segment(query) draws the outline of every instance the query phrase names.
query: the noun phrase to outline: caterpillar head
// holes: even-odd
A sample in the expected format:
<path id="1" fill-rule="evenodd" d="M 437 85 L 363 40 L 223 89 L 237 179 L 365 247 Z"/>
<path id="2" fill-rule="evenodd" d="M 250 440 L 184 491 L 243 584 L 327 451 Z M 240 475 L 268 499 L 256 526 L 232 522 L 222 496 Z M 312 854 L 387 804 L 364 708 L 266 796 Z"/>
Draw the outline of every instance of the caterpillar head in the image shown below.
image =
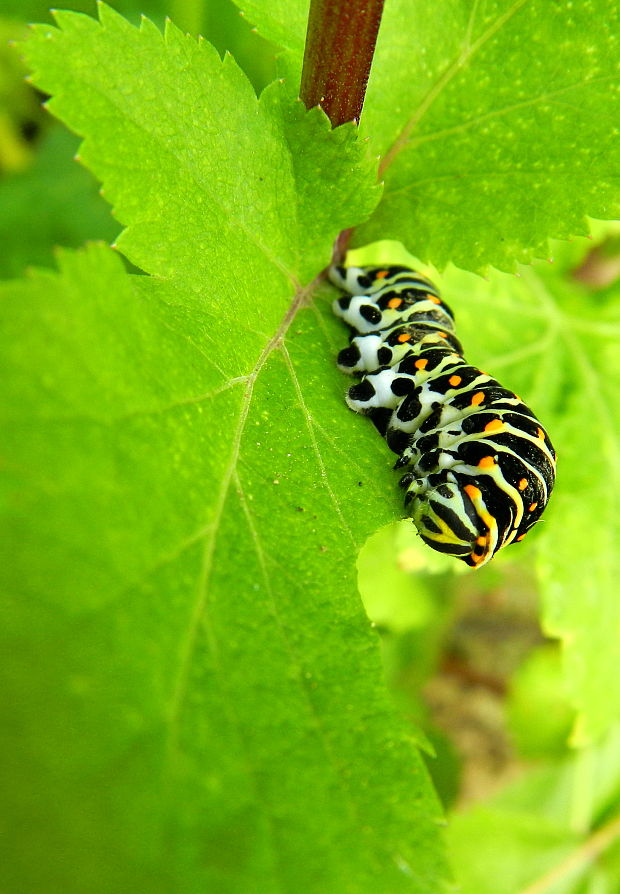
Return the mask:
<path id="1" fill-rule="evenodd" d="M 425 543 L 437 551 L 460 558 L 472 567 L 478 568 L 490 561 L 500 542 L 497 521 L 487 510 L 481 490 L 470 480 L 466 483 L 460 482 L 452 472 L 445 470 L 422 479 L 405 476 L 403 483 L 407 488 L 406 503 L 413 521 Z"/>

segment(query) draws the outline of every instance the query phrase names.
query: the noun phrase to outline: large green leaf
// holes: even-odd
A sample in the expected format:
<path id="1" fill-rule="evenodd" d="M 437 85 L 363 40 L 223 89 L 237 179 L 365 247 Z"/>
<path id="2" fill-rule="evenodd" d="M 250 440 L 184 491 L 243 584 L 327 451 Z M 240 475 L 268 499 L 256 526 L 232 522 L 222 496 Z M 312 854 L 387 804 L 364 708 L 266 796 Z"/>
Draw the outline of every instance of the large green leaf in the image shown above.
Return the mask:
<path id="1" fill-rule="evenodd" d="M 229 55 L 223 62 L 209 44 L 184 36 L 169 23 L 165 37 L 147 20 L 143 21 L 137 49 L 136 30 L 105 6 L 100 7 L 107 40 L 102 38 L 103 26 L 86 16 L 56 12 L 62 31 L 39 25 L 28 52 L 37 83 L 53 95 L 48 107 L 78 133 L 86 136 L 81 148 L 80 158 L 103 182 L 103 192 L 127 229 L 117 244 L 136 265 L 154 274 L 182 276 L 192 282 L 218 265 L 218 250 L 224 258 L 237 257 L 237 267 L 252 263 L 271 289 L 270 320 L 265 321 L 254 301 L 254 314 L 264 323 L 280 319 L 277 294 L 316 273 L 330 257 L 333 238 L 352 216 L 367 217 L 381 194 L 369 181 L 370 161 L 364 163 L 355 139 L 353 126 L 331 134 L 327 120 L 317 109 L 308 116 L 300 104 L 291 106 L 279 84 L 271 85 L 258 102 L 248 81 Z M 238 280 L 236 269 L 222 274 L 232 288 Z M 36 78 L 38 65 L 45 64 L 45 77 Z M 108 44 L 114 41 L 116 53 L 111 57 Z M 237 166 L 229 172 L 230 158 L 237 160 Z M 73 79 L 66 77 L 71 64 Z"/>
<path id="2" fill-rule="evenodd" d="M 397 237 L 439 266 L 451 261 L 471 269 L 490 263 L 506 269 L 535 255 L 547 257 L 547 238 L 587 233 L 585 214 L 608 219 L 620 213 L 617 184 L 620 167 L 620 142 L 614 132 L 620 112 L 619 10 L 597 0 L 577 4 L 569 9 L 543 0 L 498 0 L 480 5 L 458 0 L 447 0 L 430 8 L 404 1 L 388 4 L 377 50 L 377 62 L 367 99 L 365 126 L 382 156 L 386 186 L 384 201 L 367 226 L 357 233 L 362 242 L 378 235 Z M 415 45 L 403 38 L 403 33 L 416 35 Z"/>
<path id="3" fill-rule="evenodd" d="M 128 276 L 107 247 L 62 256 L 60 274 L 36 273 L 27 281 L 2 287 L 7 383 L 2 501 L 7 522 L 0 565 L 9 611 L 4 631 L 7 665 L 3 794 L 14 860 L 2 862 L 8 890 L 84 891 L 355 892 L 437 892 L 445 873 L 437 831 L 439 809 L 407 725 L 397 718 L 383 684 L 378 645 L 355 591 L 354 558 L 360 543 L 375 526 L 393 516 L 394 480 L 385 446 L 363 421 L 346 412 L 331 358 L 344 333 L 323 299 L 310 308 L 303 285 L 327 262 L 336 232 L 368 215 L 378 195 L 351 127 L 332 133 L 323 114 L 288 105 L 276 85 L 259 100 L 234 64 L 168 26 L 165 38 L 147 22 L 138 32 L 104 6 L 100 24 L 80 15 L 60 14 L 61 29 L 38 27 L 27 50 L 42 88 L 54 94 L 51 107 L 86 139 L 81 151 L 127 228 L 119 241 L 129 258 L 153 276 Z"/>
<path id="4" fill-rule="evenodd" d="M 620 142 L 616 128 L 620 113 L 620 10 L 601 0 L 589 0 L 569 7 L 541 0 L 495 0 L 481 4 L 463 0 L 442 0 L 437 4 L 392 0 L 386 3 L 361 124 L 374 152 L 382 157 L 380 171 L 386 185 L 383 200 L 368 222 L 356 230 L 355 245 L 382 238 L 401 239 L 411 251 L 441 267 L 450 261 L 473 270 L 491 265 L 512 270 L 515 262 L 548 255 L 547 238 L 587 233 L 585 214 L 605 219 L 620 216 L 617 182 L 620 169 Z M 302 23 L 307 3 L 299 0 L 279 9 L 271 3 L 244 4 L 260 31 L 288 48 L 299 66 Z M 279 27 L 271 20 L 278 14 Z"/>

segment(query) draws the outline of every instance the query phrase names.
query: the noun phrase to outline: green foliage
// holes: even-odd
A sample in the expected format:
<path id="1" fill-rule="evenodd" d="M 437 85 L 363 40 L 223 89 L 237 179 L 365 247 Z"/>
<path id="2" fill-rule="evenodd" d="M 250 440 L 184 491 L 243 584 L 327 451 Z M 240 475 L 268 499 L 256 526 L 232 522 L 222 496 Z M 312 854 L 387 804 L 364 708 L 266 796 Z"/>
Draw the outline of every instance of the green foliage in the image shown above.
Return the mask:
<path id="1" fill-rule="evenodd" d="M 552 430 L 561 481 L 544 520 L 532 534 L 538 548 L 545 632 L 564 641 L 564 660 L 571 699 L 580 714 L 574 742 L 586 742 L 601 735 L 620 710 L 620 681 L 612 669 L 618 659 L 618 642 L 610 632 L 620 630 L 620 607 L 614 582 L 620 574 L 619 552 L 620 531 L 615 497 L 620 490 L 620 411 L 614 388 L 620 374 L 620 287 L 610 289 L 607 301 L 568 280 L 559 265 L 523 269 L 521 279 L 495 274 L 487 286 L 470 275 L 457 272 L 446 277 L 446 294 L 453 288 L 467 294 L 467 310 L 461 315 L 464 344 L 471 345 L 471 354 L 529 400 L 544 421 L 554 419 Z M 483 333 L 479 322 L 488 316 L 487 307 L 493 307 L 493 316 Z M 515 317 L 518 321 L 518 345 L 514 341 Z"/>
<path id="2" fill-rule="evenodd" d="M 4 16 L 11 17 L 30 23 L 35 22 L 45 22 L 50 20 L 50 4 L 44 0 L 3 0 L 2 8 Z M 137 0 L 115 0 L 112 6 L 134 22 L 138 22 L 145 4 Z M 96 15 L 98 6 L 97 0 L 72 0 L 71 9 L 92 15 Z M 157 20 L 163 20 L 167 10 L 167 4 L 162 0 L 148 0 L 148 8 L 150 17 Z"/>
<path id="3" fill-rule="evenodd" d="M 114 221 L 93 180 L 73 159 L 78 141 L 61 127 L 55 127 L 43 138 L 33 162 L 32 166 L 0 181 L 0 240 L 4 248 L 0 258 L 0 278 L 18 276 L 29 264 L 53 266 L 54 246 L 79 247 L 86 239 L 100 238 L 110 242 L 119 233 L 120 225 Z M 28 239 L 24 239 L 24 233 L 28 233 Z"/>
<path id="4" fill-rule="evenodd" d="M 620 825 L 618 816 L 609 815 L 610 808 L 616 809 L 620 792 L 619 735 L 617 727 L 598 745 L 587 748 L 577 756 L 555 765 L 550 764 L 525 775 L 517 782 L 483 805 L 476 805 L 454 817 L 448 836 L 452 859 L 462 868 L 459 877 L 463 894 L 512 894 L 524 891 L 558 894 L 579 894 L 586 891 L 617 891 Z"/>
<path id="5" fill-rule="evenodd" d="M 265 307 L 253 299 L 246 324 L 260 323 L 265 332 L 278 323 L 294 282 L 308 280 L 322 268 L 339 229 L 369 215 L 380 193 L 369 177 L 368 163 L 355 170 L 361 158 L 351 125 L 332 135 L 323 113 L 284 103 L 282 87 L 275 82 L 257 101 L 251 86 L 230 56 L 222 60 L 206 42 L 197 42 L 168 23 L 165 37 L 146 19 L 138 32 L 106 6 L 100 7 L 101 25 L 88 17 L 65 13 L 55 14 L 61 30 L 39 25 L 27 49 L 37 85 L 54 95 L 48 107 L 85 139 L 80 151 L 81 161 L 97 174 L 119 220 L 128 226 L 116 244 L 133 263 L 152 274 L 177 277 L 190 282 L 218 272 L 216 306 L 230 306 L 227 295 L 239 288 L 238 268 L 250 267 L 253 284 L 266 289 Z M 308 180 L 309 171 L 321 175 L 319 188 Z M 186 110 L 185 126 L 180 127 L 179 110 Z M 227 263 L 232 255 L 238 261 L 233 268 Z M 277 208 L 269 199 L 278 194 Z"/>
<path id="6" fill-rule="evenodd" d="M 5 483 L 8 523 L 3 536 L 2 590 L 11 594 L 11 611 L 2 652 L 11 658 L 3 712 L 13 716 L 5 745 L 11 757 L 2 786 L 18 861 L 4 883 L 10 889 L 72 890 L 199 890 L 246 891 L 260 878 L 262 890 L 343 890 L 434 891 L 439 869 L 435 803 L 403 723 L 397 723 L 382 686 L 378 655 L 355 593 L 351 554 L 370 528 L 356 486 L 358 479 L 378 497 L 375 466 L 382 463 L 377 449 L 344 477 L 337 475 L 347 437 L 328 434 L 340 410 L 337 382 L 326 404 L 297 390 L 312 347 L 311 375 L 321 379 L 326 336 L 314 311 L 302 313 L 286 346 L 268 348 L 257 364 L 243 327 L 246 351 L 232 354 L 216 322 L 203 296 L 178 282 L 127 276 L 110 250 L 96 246 L 83 255 L 62 256 L 61 275 L 43 273 L 4 289 L 5 377 L 14 383 L 4 420 L 7 454 L 16 458 Z M 239 278 L 249 289 L 252 271 L 239 270 Z M 37 826 L 22 833 L 34 810 Z"/>
<path id="7" fill-rule="evenodd" d="M 26 70 L 9 42 L 24 38 L 25 28 L 20 24 L 0 18 L 0 175 L 23 170 L 31 161 L 31 149 L 25 135 L 28 130 L 34 131 L 41 126 L 42 113 L 37 99 L 33 92 L 25 82 Z"/>
<path id="8" fill-rule="evenodd" d="M 223 2 L 178 1 L 148 7 L 158 24 L 169 11 L 180 28 L 202 29 L 235 59 L 167 24 L 163 35 L 149 20 L 135 28 L 105 5 L 95 19 L 68 12 L 35 29 L 25 51 L 51 111 L 83 138 L 78 156 L 100 184 L 117 220 L 105 209 L 94 182 L 71 160 L 76 144 L 61 130 L 20 145 L 35 164 L 0 181 L 1 273 L 8 277 L 32 263 L 49 265 L 55 246 L 76 247 L 91 238 L 111 239 L 142 275 L 128 274 L 120 257 L 104 244 L 58 254 L 58 271 L 38 270 L 0 287 L 0 365 L 3 370 L 0 585 L 7 609 L 2 631 L 2 790 L 10 856 L 0 868 L 5 890 L 124 892 L 440 892 L 447 876 L 439 835 L 440 810 L 424 761 L 446 803 L 457 800 L 459 745 L 435 727 L 421 692 L 441 665 L 458 595 L 479 591 L 490 604 L 517 580 L 538 579 L 543 627 L 562 647 L 534 652 L 518 673 L 505 705 L 519 755 L 547 761 L 508 790 L 453 815 L 448 839 L 455 874 L 464 894 L 514 894 L 550 874 L 549 891 L 614 890 L 620 858 L 618 743 L 618 560 L 620 289 L 612 272 L 605 287 L 573 274 L 593 246 L 587 239 L 546 247 L 547 236 L 585 232 L 585 214 L 616 215 L 617 11 L 594 1 L 567 10 L 549 2 L 387 4 L 362 124 L 367 142 L 294 101 L 307 4 L 250 1 L 243 8 L 263 36 L 286 48 L 287 81 L 268 83 L 273 49 L 250 39 Z M 357 597 L 355 559 L 370 534 L 402 513 L 391 457 L 371 426 L 343 409 L 344 380 L 331 362 L 347 335 L 329 311 L 333 292 L 320 282 L 335 237 L 355 226 L 354 244 L 389 235 L 446 271 L 427 268 L 454 309 L 467 356 L 523 395 L 542 417 L 559 452 L 559 482 L 548 512 L 529 538 L 474 575 L 423 548 L 408 522 L 381 528 L 359 555 Z M 37 106 L 11 65 L 4 108 L 11 134 L 20 134 L 20 110 Z M 353 253 L 352 260 L 417 262 L 398 242 L 382 242 Z M 552 254 L 557 262 L 482 279 L 457 267 L 510 266 L 538 254 Z M 618 264 L 618 240 L 607 224 L 592 228 L 606 269 Z M 7 7 L 7 12 L 48 20 L 41 2 Z M 375 155 L 383 155 L 385 188 L 377 187 Z M 116 4 L 137 24 L 137 4 Z M 385 689 L 380 656 L 397 701 Z"/>
<path id="9" fill-rule="evenodd" d="M 561 657 L 556 646 L 546 644 L 531 653 L 513 678 L 507 706 L 509 728 L 520 754 L 528 758 L 561 756 L 565 755 L 570 731 L 574 723 L 574 713 L 571 709 L 567 697 L 562 698 L 565 685 Z"/>
<path id="10" fill-rule="evenodd" d="M 309 0 L 296 0 L 290 3 L 285 0 L 271 0 L 267 5 L 259 0 L 242 0 L 238 5 L 251 22 L 257 25 L 259 33 L 275 44 L 288 50 L 298 59 L 303 56 L 306 28 L 310 4 Z"/>
<path id="11" fill-rule="evenodd" d="M 298 283 L 318 273 L 339 230 L 367 216 L 378 195 L 352 126 L 331 134 L 324 115 L 285 103 L 276 84 L 258 100 L 236 65 L 168 26 L 165 38 L 146 22 L 139 32 L 104 7 L 101 21 L 60 13 L 61 31 L 41 25 L 28 46 L 38 84 L 55 95 L 50 106 L 86 138 L 80 156 L 96 172 L 126 229 L 119 242 L 128 258 L 154 276 L 128 278 L 108 248 L 63 258 L 60 276 L 44 273 L 4 289 L 6 378 L 15 388 L 5 401 L 10 455 L 18 457 L 5 485 L 7 512 L 3 585 L 14 597 L 7 652 L 14 655 L 7 703 L 23 705 L 11 733 L 21 739 L 3 789 L 16 823 L 17 874 L 6 882 L 41 887 L 49 874 L 62 890 L 162 889 L 199 885 L 226 891 L 269 890 L 434 891 L 442 874 L 437 827 L 439 809 L 405 723 L 397 719 L 381 681 L 378 651 L 355 592 L 353 557 L 376 522 L 359 497 L 358 481 L 377 501 L 390 478 L 389 461 L 369 430 L 363 434 L 368 449 L 340 475 L 343 455 L 359 431 L 353 417 L 333 436 L 342 413 L 341 385 L 324 361 L 340 332 L 328 308 L 303 309 L 303 290 L 294 300 L 297 317 L 285 313 Z M 24 838 L 20 830 L 37 797 L 29 779 L 33 759 L 40 765 L 37 830 Z M 19 644 L 33 626 L 36 645 L 25 668 Z M 84 850 L 81 844 L 100 828 L 96 843 Z M 33 847 L 48 858 L 29 863 Z M 319 189 L 309 177 L 324 171 Z"/>
<path id="12" fill-rule="evenodd" d="M 441 267 L 449 261 L 469 269 L 513 269 L 515 262 L 548 256 L 547 239 L 587 233 L 585 214 L 607 219 L 620 215 L 616 178 L 620 157 L 617 123 L 620 116 L 620 11 L 602 0 L 590 0 L 569 7 L 543 0 L 498 0 L 476 5 L 467 0 L 446 0 L 432 4 L 396 0 L 386 3 L 361 124 L 373 152 L 382 157 L 380 170 L 386 186 L 381 204 L 366 224 L 356 230 L 355 245 L 386 238 L 400 239 L 415 253 Z M 283 4 L 238 2 L 264 35 L 286 47 L 297 62 L 300 58 L 307 0 Z"/>

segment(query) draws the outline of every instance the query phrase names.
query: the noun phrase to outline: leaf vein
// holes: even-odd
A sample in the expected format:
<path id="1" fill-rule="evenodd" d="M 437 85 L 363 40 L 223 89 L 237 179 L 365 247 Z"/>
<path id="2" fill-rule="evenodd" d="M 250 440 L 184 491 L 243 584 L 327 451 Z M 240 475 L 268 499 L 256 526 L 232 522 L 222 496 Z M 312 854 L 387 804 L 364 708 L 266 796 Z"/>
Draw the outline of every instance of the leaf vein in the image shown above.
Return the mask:
<path id="1" fill-rule="evenodd" d="M 230 455 L 215 502 L 212 522 L 206 536 L 202 567 L 194 609 L 181 653 L 179 668 L 171 701 L 170 735 L 173 742 L 177 738 L 181 711 L 187 692 L 190 669 L 197 642 L 199 628 L 207 611 L 209 584 L 212 572 L 219 528 L 230 488 L 240 455 L 242 438 L 249 412 L 256 380 L 271 354 L 282 342 L 299 309 L 306 304 L 317 285 L 326 275 L 323 270 L 309 285 L 298 290 L 280 325 L 261 353 L 254 368 L 247 378 L 246 387 L 231 445 Z M 209 626 L 207 617 L 206 630 L 209 646 L 215 658 L 217 654 L 217 646 L 213 632 Z"/>
<path id="2" fill-rule="evenodd" d="M 357 547 L 357 543 L 340 507 L 338 500 L 329 480 L 326 467 L 319 446 L 315 432 L 313 419 L 304 400 L 303 395 L 297 374 L 285 345 L 282 345 L 282 350 L 296 393 L 299 405 L 303 413 L 313 450 L 326 488 L 342 527 L 346 533 L 354 547 Z"/>
<path id="3" fill-rule="evenodd" d="M 515 0 L 515 2 L 484 31 L 477 40 L 469 44 L 470 34 L 466 35 L 467 39 L 458 57 L 447 66 L 428 92 L 416 110 L 406 123 L 397 137 L 380 162 L 378 174 L 380 179 L 386 170 L 405 147 L 409 140 L 411 134 L 438 97 L 453 79 L 471 60 L 478 51 L 526 4 L 529 0 Z"/>

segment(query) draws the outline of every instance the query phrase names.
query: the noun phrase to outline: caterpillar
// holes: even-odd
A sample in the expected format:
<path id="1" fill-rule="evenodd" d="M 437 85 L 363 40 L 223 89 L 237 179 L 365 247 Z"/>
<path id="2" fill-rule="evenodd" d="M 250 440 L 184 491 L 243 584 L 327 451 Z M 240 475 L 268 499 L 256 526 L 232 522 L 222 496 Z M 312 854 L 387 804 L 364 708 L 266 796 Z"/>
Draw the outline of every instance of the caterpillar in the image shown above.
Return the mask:
<path id="1" fill-rule="evenodd" d="M 547 434 L 531 409 L 513 392 L 502 387 L 498 381 L 467 362 L 454 328 L 454 315 L 431 281 L 406 266 L 360 267 L 332 265 L 328 277 L 344 294 L 333 302 L 333 310 L 352 330 L 349 345 L 338 354 L 338 368 L 360 378 L 348 391 L 346 399 L 350 409 L 369 417 L 398 457 L 394 468 L 406 470 L 399 484 L 405 489 L 405 506 L 423 541 L 435 550 L 461 559 L 474 569 L 484 566 L 500 548 L 522 539 L 540 517 L 549 499 L 555 477 L 555 452 Z"/>

